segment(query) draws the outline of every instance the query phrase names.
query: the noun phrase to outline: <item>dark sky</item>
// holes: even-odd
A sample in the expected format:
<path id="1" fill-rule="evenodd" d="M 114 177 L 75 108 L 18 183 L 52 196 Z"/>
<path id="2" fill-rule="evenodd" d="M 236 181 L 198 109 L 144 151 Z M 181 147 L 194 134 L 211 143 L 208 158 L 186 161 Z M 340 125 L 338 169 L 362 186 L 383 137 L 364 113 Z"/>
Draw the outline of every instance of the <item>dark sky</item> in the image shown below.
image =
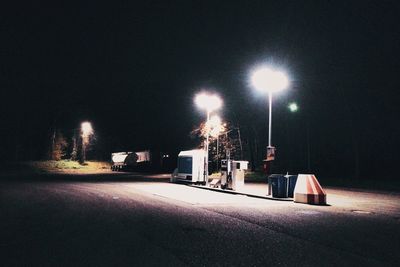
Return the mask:
<path id="1" fill-rule="evenodd" d="M 42 155 L 51 129 L 54 125 L 67 135 L 85 119 L 92 121 L 97 134 L 108 153 L 115 150 L 153 148 L 168 150 L 190 149 L 194 144 L 189 135 L 190 130 L 201 121 L 203 115 L 193 105 L 193 94 L 204 88 L 216 91 L 225 99 L 222 113 L 225 119 L 241 127 L 249 144 L 257 137 L 260 146 L 265 148 L 267 128 L 267 103 L 265 97 L 255 94 L 248 81 L 251 69 L 260 64 L 271 64 L 284 70 L 290 75 L 291 83 L 290 89 L 274 97 L 273 142 L 284 155 L 304 151 L 306 128 L 310 129 L 313 164 L 318 171 L 334 174 L 351 170 L 357 150 L 363 174 L 391 173 L 398 158 L 399 134 L 398 115 L 400 56 L 400 5 L 395 1 L 265 1 L 109 1 L 80 1 L 76 4 L 25 2 L 10 4 L 1 8 L 1 63 L 0 67 L 2 158 L 7 157 L 19 142 L 27 158 L 37 158 Z M 290 101 L 297 101 L 301 111 L 296 114 L 289 114 L 286 107 Z"/>

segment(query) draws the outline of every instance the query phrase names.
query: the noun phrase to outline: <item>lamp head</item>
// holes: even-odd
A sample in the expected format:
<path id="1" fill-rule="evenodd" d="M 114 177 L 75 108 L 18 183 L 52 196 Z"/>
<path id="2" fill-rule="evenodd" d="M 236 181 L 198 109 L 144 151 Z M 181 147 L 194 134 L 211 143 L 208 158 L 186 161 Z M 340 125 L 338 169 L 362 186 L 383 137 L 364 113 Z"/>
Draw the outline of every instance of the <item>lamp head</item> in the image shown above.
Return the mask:
<path id="1" fill-rule="evenodd" d="M 92 134 L 93 134 L 93 129 L 90 122 L 83 122 L 81 125 L 81 129 L 82 135 L 83 137 L 87 137 Z"/>
<path id="2" fill-rule="evenodd" d="M 289 84 L 289 81 L 285 73 L 271 69 L 267 67 L 262 67 L 253 72 L 251 78 L 251 82 L 254 87 L 258 90 L 265 92 L 270 93 L 283 90 L 287 88 Z"/>
<path id="3" fill-rule="evenodd" d="M 215 94 L 211 94 L 204 92 L 197 94 L 195 98 L 195 103 L 199 108 L 204 109 L 208 112 L 212 112 L 212 111 L 220 109 L 222 106 L 222 102 L 221 98 L 217 95 Z"/>

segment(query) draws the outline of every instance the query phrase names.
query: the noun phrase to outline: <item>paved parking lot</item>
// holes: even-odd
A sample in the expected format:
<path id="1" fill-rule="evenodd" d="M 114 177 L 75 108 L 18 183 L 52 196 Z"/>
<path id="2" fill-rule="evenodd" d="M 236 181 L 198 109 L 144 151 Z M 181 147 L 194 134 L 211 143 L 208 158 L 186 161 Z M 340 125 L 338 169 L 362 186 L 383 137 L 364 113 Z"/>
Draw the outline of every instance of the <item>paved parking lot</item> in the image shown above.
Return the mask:
<path id="1" fill-rule="evenodd" d="M 204 190 L 182 185 L 168 183 L 168 176 L 148 176 L 128 174 L 110 174 L 101 176 L 48 175 L 44 177 L 18 177 L 0 180 L 0 210 L 1 214 L 0 229 L 0 245 L 5 256 L 2 261 L 5 266 L 32 265 L 86 265 L 107 266 L 111 265 L 132 266 L 188 266 L 221 265 L 250 266 L 281 265 L 285 266 L 302 265 L 347 266 L 352 265 L 375 266 L 395 266 L 400 264 L 399 250 L 400 230 L 400 197 L 398 193 L 348 190 L 337 188 L 327 188 L 329 206 L 317 206 L 253 198 Z M 251 184 L 255 187 L 267 186 L 260 184 Z"/>

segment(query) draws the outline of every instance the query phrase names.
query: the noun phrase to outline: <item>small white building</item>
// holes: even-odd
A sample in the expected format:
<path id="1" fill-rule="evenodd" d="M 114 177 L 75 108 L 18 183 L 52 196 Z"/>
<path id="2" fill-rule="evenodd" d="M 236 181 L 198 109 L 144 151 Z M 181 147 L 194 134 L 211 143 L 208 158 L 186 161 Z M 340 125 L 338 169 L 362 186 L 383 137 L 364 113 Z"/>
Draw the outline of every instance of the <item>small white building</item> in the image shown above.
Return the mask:
<path id="1" fill-rule="evenodd" d="M 171 182 L 183 181 L 187 182 L 198 183 L 205 183 L 206 179 L 204 171 L 205 165 L 205 155 L 206 157 L 205 151 L 200 149 L 195 150 L 181 151 L 178 155 L 178 167 L 174 172 L 171 177 Z"/>

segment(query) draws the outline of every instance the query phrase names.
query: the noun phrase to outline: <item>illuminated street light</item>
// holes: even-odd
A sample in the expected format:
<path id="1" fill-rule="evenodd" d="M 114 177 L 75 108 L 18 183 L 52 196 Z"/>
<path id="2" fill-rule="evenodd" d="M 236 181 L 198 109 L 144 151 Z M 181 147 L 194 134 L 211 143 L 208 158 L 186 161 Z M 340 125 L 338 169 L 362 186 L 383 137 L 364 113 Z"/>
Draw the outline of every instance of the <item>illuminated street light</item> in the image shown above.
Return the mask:
<path id="1" fill-rule="evenodd" d="M 271 147 L 271 138 L 272 116 L 272 93 L 283 90 L 287 88 L 289 84 L 289 81 L 285 73 L 278 71 L 272 69 L 267 67 L 262 67 L 253 72 L 251 76 L 251 82 L 254 87 L 258 90 L 263 92 L 268 93 L 269 103 L 269 116 L 268 147 Z"/>
<path id="2" fill-rule="evenodd" d="M 270 93 L 282 90 L 287 88 L 289 84 L 289 82 L 287 76 L 282 72 L 273 70 L 269 68 L 265 67 L 264 67 L 257 70 L 252 74 L 251 81 L 253 85 L 256 89 L 261 91 L 264 92 Z"/>
<path id="3" fill-rule="evenodd" d="M 211 112 L 215 110 L 217 110 L 222 107 L 222 101 L 220 97 L 219 96 L 215 94 L 211 94 L 203 92 L 196 95 L 195 100 L 196 105 L 200 108 L 206 110 L 207 112 Z"/>
<path id="4" fill-rule="evenodd" d="M 214 116 L 211 116 L 209 121 L 208 122 L 211 128 L 212 127 L 216 127 L 220 126 L 222 121 L 221 120 L 220 116 L 216 115 L 212 115 Z"/>
<path id="5" fill-rule="evenodd" d="M 213 111 L 220 109 L 222 106 L 222 102 L 221 98 L 217 95 L 216 94 L 212 94 L 205 92 L 203 92 L 196 95 L 194 100 L 196 105 L 201 109 L 206 110 L 207 119 L 206 124 L 207 128 L 209 126 L 210 122 L 210 113 Z M 210 131 L 211 130 L 207 129 L 206 140 L 206 145 L 205 149 L 206 151 L 205 156 L 204 177 L 206 184 L 208 184 L 208 173 L 209 143 L 209 139 Z"/>
<path id="6" fill-rule="evenodd" d="M 82 164 L 86 159 L 86 146 L 88 145 L 89 141 L 89 137 L 93 134 L 93 130 L 92 126 L 90 122 L 82 122 L 81 125 L 82 146 Z"/>
<path id="7" fill-rule="evenodd" d="M 293 102 L 294 103 L 290 103 L 288 107 L 291 112 L 297 112 L 298 110 L 298 105 L 297 104 Z"/>
<path id="8" fill-rule="evenodd" d="M 210 137 L 211 136 L 215 138 L 218 137 L 218 136 L 224 129 L 221 119 L 218 115 L 212 115 L 208 122 L 207 129 L 210 133 Z"/>
<path id="9" fill-rule="evenodd" d="M 207 124 L 206 127 L 207 131 L 209 131 L 210 136 L 216 139 L 216 149 L 217 167 L 217 171 L 219 167 L 219 137 L 220 133 L 225 131 L 226 123 L 222 123 L 222 122 L 221 118 L 217 115 L 213 115 L 208 122 L 208 126 Z"/>
<path id="10" fill-rule="evenodd" d="M 83 122 L 81 125 L 82 138 L 83 137 L 87 137 L 91 135 L 92 133 L 93 135 L 93 129 L 90 122 Z"/>

